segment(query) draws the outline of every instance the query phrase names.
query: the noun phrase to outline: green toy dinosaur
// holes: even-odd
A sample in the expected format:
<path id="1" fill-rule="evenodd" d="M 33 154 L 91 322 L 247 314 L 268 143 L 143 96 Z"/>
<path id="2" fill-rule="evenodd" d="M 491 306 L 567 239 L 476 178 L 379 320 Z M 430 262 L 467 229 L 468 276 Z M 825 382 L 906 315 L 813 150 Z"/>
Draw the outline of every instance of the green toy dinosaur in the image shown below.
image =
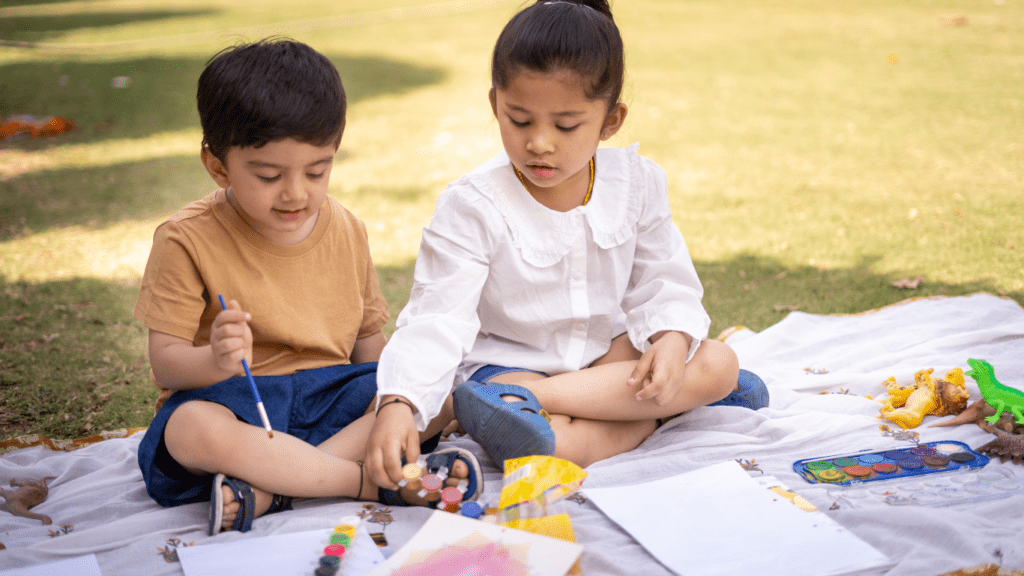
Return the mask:
<path id="1" fill-rule="evenodd" d="M 971 376 L 978 384 L 981 393 L 986 402 L 997 412 L 993 415 L 984 419 L 990 423 L 995 423 L 1005 411 L 1015 415 L 1017 424 L 1024 424 L 1024 391 L 1019 390 L 1002 384 L 995 377 L 993 368 L 986 360 L 968 359 L 968 363 L 973 369 L 964 373 Z"/>

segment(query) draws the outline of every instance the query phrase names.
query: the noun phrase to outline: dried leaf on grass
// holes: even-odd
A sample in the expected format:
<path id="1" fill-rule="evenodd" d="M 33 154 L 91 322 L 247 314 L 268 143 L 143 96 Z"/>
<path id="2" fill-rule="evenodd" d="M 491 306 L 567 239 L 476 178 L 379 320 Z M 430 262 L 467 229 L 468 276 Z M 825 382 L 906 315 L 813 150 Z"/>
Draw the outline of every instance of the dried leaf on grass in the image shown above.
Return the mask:
<path id="1" fill-rule="evenodd" d="M 923 280 L 925 278 L 921 275 L 919 275 L 913 280 L 906 278 L 902 279 L 891 283 L 892 286 L 903 289 L 917 289 L 919 285 Z"/>

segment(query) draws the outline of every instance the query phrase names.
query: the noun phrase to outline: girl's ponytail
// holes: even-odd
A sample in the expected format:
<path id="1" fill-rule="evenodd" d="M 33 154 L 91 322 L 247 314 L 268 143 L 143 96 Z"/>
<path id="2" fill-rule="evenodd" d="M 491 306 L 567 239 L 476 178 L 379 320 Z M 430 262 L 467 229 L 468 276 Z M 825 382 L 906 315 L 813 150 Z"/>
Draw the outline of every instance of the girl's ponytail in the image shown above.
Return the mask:
<path id="1" fill-rule="evenodd" d="M 584 5 L 593 9 L 605 16 L 610 20 L 614 21 L 609 2 L 606 0 L 538 0 L 538 3 L 554 1 L 564 1 L 568 3 Z"/>

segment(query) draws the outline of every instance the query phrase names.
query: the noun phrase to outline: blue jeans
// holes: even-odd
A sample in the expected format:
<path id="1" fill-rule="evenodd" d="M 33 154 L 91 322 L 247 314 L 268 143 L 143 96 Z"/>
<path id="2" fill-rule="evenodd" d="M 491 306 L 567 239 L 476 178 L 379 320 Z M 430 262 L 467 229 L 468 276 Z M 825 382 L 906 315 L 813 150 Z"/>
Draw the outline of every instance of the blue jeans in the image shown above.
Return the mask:
<path id="1" fill-rule="evenodd" d="M 494 365 L 486 365 L 473 373 L 469 380 L 481 383 L 485 383 L 502 374 L 514 372 L 531 372 L 548 377 L 551 375 L 538 371 L 513 367 L 506 367 Z"/>

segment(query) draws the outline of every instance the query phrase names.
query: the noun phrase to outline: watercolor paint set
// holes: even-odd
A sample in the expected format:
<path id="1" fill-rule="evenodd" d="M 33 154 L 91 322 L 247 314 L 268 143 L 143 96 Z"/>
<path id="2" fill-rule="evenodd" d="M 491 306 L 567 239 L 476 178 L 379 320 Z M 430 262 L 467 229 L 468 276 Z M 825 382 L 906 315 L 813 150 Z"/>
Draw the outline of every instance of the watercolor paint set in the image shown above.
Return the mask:
<path id="1" fill-rule="evenodd" d="M 909 506 L 913 505 L 939 507 L 988 501 L 1024 494 L 1024 478 L 1014 472 L 1012 466 L 990 466 L 982 469 L 967 469 L 951 474 L 907 478 L 869 484 L 830 488 L 827 493 L 830 501 L 844 508 L 866 508 L 884 506 Z"/>
<path id="2" fill-rule="evenodd" d="M 793 465 L 795 472 L 812 484 L 827 484 L 837 486 L 847 486 L 856 484 L 894 480 L 904 480 L 908 478 L 975 470 L 983 467 L 990 461 L 989 457 L 973 450 L 964 443 L 950 440 L 922 443 L 912 447 L 827 456 L 798 460 Z"/>
<path id="3" fill-rule="evenodd" d="M 921 505 L 937 507 L 994 500 L 1024 493 L 1024 479 L 1007 467 L 985 467 L 991 459 L 958 441 L 936 441 L 905 448 L 842 454 L 805 459 L 794 462 L 794 470 L 808 482 L 827 488 L 829 500 L 845 508 L 859 508 L 888 505 L 892 506 Z"/>

